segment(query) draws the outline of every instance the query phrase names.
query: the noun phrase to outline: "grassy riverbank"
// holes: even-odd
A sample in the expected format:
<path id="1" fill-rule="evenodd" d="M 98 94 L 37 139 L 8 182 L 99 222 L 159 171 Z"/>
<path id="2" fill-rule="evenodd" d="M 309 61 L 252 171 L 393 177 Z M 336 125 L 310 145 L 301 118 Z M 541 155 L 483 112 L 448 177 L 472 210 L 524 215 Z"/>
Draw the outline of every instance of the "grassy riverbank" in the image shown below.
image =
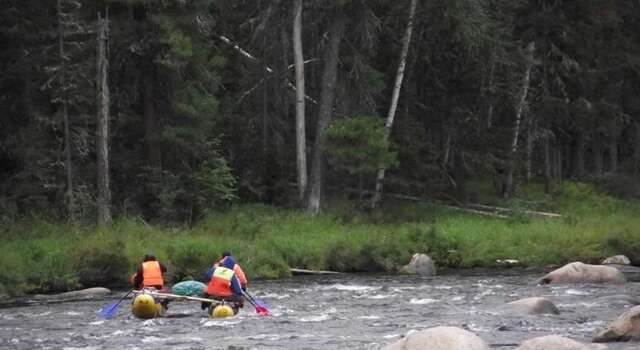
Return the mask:
<path id="1" fill-rule="evenodd" d="M 250 276 L 271 278 L 286 276 L 290 267 L 344 271 L 391 271 L 406 263 L 414 252 L 428 252 L 438 265 L 463 268 L 495 265 L 496 259 L 514 258 L 529 266 L 557 265 L 576 260 L 593 263 L 610 254 L 640 255 L 640 205 L 607 196 L 584 184 L 566 184 L 552 196 L 544 196 L 536 185 L 525 189 L 518 199 L 505 202 L 497 200 L 493 203 L 518 208 L 530 208 L 552 210 L 563 214 L 564 218 L 541 220 L 517 216 L 511 219 L 488 218 L 454 211 L 431 205 L 403 202 L 388 202 L 381 211 L 369 214 L 360 213 L 346 202 L 335 203 L 327 213 L 317 218 L 310 218 L 297 211 L 258 205 L 241 205 L 224 212 L 212 213 L 194 227 L 181 229 L 151 226 L 136 218 L 120 219 L 109 230 L 99 230 L 94 227 L 71 227 L 39 221 L 29 221 L 2 228 L 0 239 L 0 293 L 50 292 L 90 286 L 124 284 L 146 251 L 153 251 L 168 267 L 171 281 L 201 277 L 204 271 L 223 250 L 231 250 Z"/>

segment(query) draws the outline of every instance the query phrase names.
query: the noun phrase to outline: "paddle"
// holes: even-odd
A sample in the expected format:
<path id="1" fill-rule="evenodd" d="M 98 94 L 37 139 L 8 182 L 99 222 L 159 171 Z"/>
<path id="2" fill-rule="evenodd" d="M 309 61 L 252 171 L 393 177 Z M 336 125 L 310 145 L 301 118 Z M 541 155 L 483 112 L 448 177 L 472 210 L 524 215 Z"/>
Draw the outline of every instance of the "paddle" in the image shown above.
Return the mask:
<path id="1" fill-rule="evenodd" d="M 103 307 L 100 311 L 98 315 L 99 318 L 104 320 L 112 318 L 116 316 L 118 311 L 119 304 L 133 292 L 133 289 L 131 289 L 122 297 L 117 301 L 109 304 Z"/>
<path id="2" fill-rule="evenodd" d="M 264 316 L 272 316 L 272 314 L 267 304 L 260 300 L 258 300 L 252 297 L 248 292 L 244 291 L 243 290 L 243 294 L 247 299 L 252 306 L 254 306 L 256 313 L 257 313 Z"/>

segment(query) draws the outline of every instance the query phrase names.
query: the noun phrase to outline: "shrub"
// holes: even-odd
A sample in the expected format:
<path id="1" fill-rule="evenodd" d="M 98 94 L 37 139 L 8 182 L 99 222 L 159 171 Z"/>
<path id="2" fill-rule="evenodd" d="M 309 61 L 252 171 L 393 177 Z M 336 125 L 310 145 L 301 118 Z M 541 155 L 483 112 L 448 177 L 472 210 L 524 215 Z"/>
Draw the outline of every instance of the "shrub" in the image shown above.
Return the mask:
<path id="1" fill-rule="evenodd" d="M 124 252 L 125 243 L 119 240 L 106 240 L 98 238 L 86 242 L 75 249 L 72 254 L 74 269 L 76 271 L 79 283 L 84 287 L 88 287 L 106 285 L 121 284 L 126 281 L 129 266 L 129 262 Z"/>

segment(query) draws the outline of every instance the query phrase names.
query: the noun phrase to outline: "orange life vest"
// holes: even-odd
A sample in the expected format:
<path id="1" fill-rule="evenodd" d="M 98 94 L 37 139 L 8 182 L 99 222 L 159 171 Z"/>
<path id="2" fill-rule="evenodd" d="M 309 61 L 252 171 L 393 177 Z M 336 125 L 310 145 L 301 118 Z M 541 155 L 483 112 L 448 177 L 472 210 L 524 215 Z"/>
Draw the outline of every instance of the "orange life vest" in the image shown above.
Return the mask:
<path id="1" fill-rule="evenodd" d="M 164 281 L 163 282 L 163 277 L 159 262 L 157 261 L 148 261 L 142 263 L 143 273 L 143 280 L 141 288 L 148 287 L 158 287 L 162 289 Z"/>
<path id="2" fill-rule="evenodd" d="M 246 286 L 248 282 L 244 273 L 244 272 L 241 267 L 237 264 L 235 264 L 233 270 L 237 277 L 240 283 L 241 287 L 246 287 Z"/>
<path id="3" fill-rule="evenodd" d="M 233 270 L 240 283 L 241 287 L 245 288 L 248 282 L 248 281 L 243 270 L 242 269 L 238 264 L 234 264 Z M 214 263 L 213 267 L 217 267 L 221 264 L 219 263 L 225 259 L 223 259 L 218 262 Z"/>
<path id="4" fill-rule="evenodd" d="M 231 281 L 234 275 L 234 271 L 230 269 L 221 266 L 215 267 L 215 269 L 212 277 L 207 287 L 206 292 L 208 295 L 222 297 L 228 297 L 234 295 L 231 285 Z"/>

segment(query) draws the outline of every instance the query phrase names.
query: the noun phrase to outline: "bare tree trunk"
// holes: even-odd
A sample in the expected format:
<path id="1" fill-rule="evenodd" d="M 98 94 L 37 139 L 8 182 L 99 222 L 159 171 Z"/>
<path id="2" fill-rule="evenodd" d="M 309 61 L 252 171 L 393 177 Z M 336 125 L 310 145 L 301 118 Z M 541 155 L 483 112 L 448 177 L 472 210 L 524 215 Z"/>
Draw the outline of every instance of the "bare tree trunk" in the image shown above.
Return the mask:
<path id="1" fill-rule="evenodd" d="M 107 15 L 104 19 L 99 15 L 98 24 L 98 43 L 97 58 L 98 62 L 97 67 L 98 106 L 96 138 L 97 168 L 97 224 L 100 226 L 109 226 L 112 220 L 110 207 L 111 197 L 109 174 L 109 123 L 110 113 L 109 109 L 110 101 L 108 82 L 108 58 L 107 54 L 108 42 L 108 11 Z"/>
<path id="2" fill-rule="evenodd" d="M 617 172 L 618 164 L 618 144 L 617 136 L 616 138 L 615 135 L 610 138 L 609 143 L 609 157 L 610 155 L 609 164 L 610 164 L 609 168 L 609 172 L 613 173 Z"/>
<path id="3" fill-rule="evenodd" d="M 530 82 L 531 71 L 533 64 L 533 57 L 535 49 L 535 42 L 530 42 L 527 47 L 526 68 L 522 82 L 522 86 L 518 104 L 516 110 L 516 115 L 508 163 L 503 196 L 507 198 L 512 194 L 514 187 L 515 156 L 517 151 L 517 147 L 522 116 L 526 103 Z"/>
<path id="4" fill-rule="evenodd" d="M 391 102 L 385 125 L 385 138 L 389 139 L 389 137 L 394 120 L 397 107 L 405 69 L 408 52 L 412 34 L 417 0 L 412 0 L 410 4 L 409 14 L 408 18 L 406 31 L 403 39 L 399 65 L 397 71 Z M 378 171 L 376 179 L 375 193 L 372 199 L 372 207 L 376 208 L 380 201 L 382 193 L 386 169 L 382 166 Z"/>
<path id="5" fill-rule="evenodd" d="M 61 0 L 57 0 L 58 31 L 58 37 L 60 65 L 59 79 L 62 96 L 61 100 L 63 121 L 64 125 L 64 144 L 66 183 L 66 190 L 65 194 L 67 202 L 67 213 L 69 222 L 76 223 L 76 213 L 73 181 L 72 160 L 72 153 L 69 116 L 68 115 L 68 99 L 66 82 L 65 78 L 67 73 L 66 66 L 66 60 L 64 48 L 64 34 L 63 17 Z"/>
<path id="6" fill-rule="evenodd" d="M 301 33 L 303 0 L 297 0 L 296 5 L 293 26 L 293 39 L 295 68 L 296 90 L 296 140 L 297 162 L 299 199 L 303 202 L 307 184 L 307 171 L 306 148 L 305 113 L 305 87 L 304 64 Z"/>
<path id="7" fill-rule="evenodd" d="M 584 167 L 585 161 L 584 163 L 585 149 L 585 139 L 583 131 L 579 131 L 577 137 L 575 145 L 576 147 L 575 152 L 574 165 L 575 163 L 574 170 L 574 175 L 577 179 L 581 179 L 584 175 Z"/>
<path id="8" fill-rule="evenodd" d="M 602 144 L 601 137 L 597 135 L 596 135 L 593 146 L 594 163 L 595 169 L 594 168 L 595 176 L 598 177 L 602 177 L 604 168 Z"/>
<path id="9" fill-rule="evenodd" d="M 496 63 L 496 57 L 495 50 L 492 54 L 491 64 L 490 69 L 488 85 L 488 97 L 489 101 L 487 109 L 487 116 L 486 125 L 487 129 L 491 128 L 493 124 L 493 119 L 495 100 L 495 88 L 494 79 Z"/>
<path id="10" fill-rule="evenodd" d="M 635 134 L 634 157 L 635 166 L 634 169 L 634 174 L 636 175 L 640 174 L 640 122 L 637 122 L 634 124 L 635 128 Z"/>
<path id="11" fill-rule="evenodd" d="M 562 181 L 563 168 L 562 157 L 562 147 L 563 146 L 559 145 L 555 147 L 554 146 L 555 160 L 555 168 L 554 166 L 555 174 L 555 178 L 558 183 Z"/>
<path id="12" fill-rule="evenodd" d="M 324 60 L 325 64 L 322 76 L 322 86 L 316 133 L 312 158 L 312 164 L 306 206 L 307 212 L 312 215 L 319 215 L 321 208 L 321 202 L 323 178 L 324 158 L 324 147 L 326 136 L 326 130 L 330 123 L 332 117 L 336 86 L 340 43 L 341 43 L 344 30 L 345 21 L 343 13 L 338 10 L 335 14 L 332 22 L 330 26 L 329 47 L 326 51 Z"/>
<path id="13" fill-rule="evenodd" d="M 162 154 L 159 140 L 160 138 L 160 125 L 156 111 L 155 104 L 154 80 L 155 72 L 153 67 L 150 66 L 145 69 L 146 72 L 142 81 L 144 130 L 144 143 L 145 161 L 146 165 L 151 167 L 160 168 L 162 161 Z M 147 64 L 152 65 L 152 63 Z"/>
<path id="14" fill-rule="evenodd" d="M 544 137 L 544 167 L 545 189 L 545 193 L 550 193 L 552 184 L 551 167 L 550 140 L 550 136 L 547 130 Z"/>
<path id="15" fill-rule="evenodd" d="M 535 129 L 533 125 L 531 125 L 528 130 L 526 142 L 526 150 L 525 173 L 525 178 L 527 183 L 529 183 L 532 177 L 532 162 L 534 141 Z M 529 123 L 532 124 L 534 123 Z"/>

